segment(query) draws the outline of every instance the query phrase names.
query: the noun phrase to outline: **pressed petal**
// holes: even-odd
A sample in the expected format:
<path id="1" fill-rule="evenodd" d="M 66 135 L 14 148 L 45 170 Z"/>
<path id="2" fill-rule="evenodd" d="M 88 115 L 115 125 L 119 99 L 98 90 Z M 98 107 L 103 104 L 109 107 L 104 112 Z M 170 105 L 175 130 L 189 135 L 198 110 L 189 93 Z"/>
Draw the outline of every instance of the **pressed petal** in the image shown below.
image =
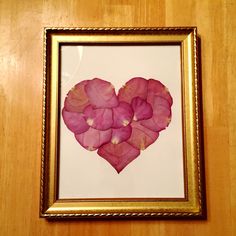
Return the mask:
<path id="1" fill-rule="evenodd" d="M 149 79 L 148 82 L 148 93 L 147 100 L 152 106 L 153 100 L 154 99 L 156 95 L 157 96 L 161 97 L 167 100 L 171 107 L 173 100 L 168 90 L 160 81 L 152 79 Z"/>
<path id="2" fill-rule="evenodd" d="M 106 81 L 96 78 L 94 79 L 89 81 L 85 87 L 85 90 L 88 96 L 90 102 L 93 107 L 98 108 L 110 108 L 115 107 L 118 105 L 118 101 L 117 97 L 115 93 L 115 90 L 112 84 Z"/>
<path id="3" fill-rule="evenodd" d="M 88 105 L 84 110 L 84 113 L 87 124 L 92 127 L 99 130 L 105 130 L 110 129 L 113 123 L 113 119 L 112 110 L 109 108 L 103 108 L 97 109 L 92 107 L 92 105 Z"/>
<path id="4" fill-rule="evenodd" d="M 128 103 L 131 103 L 132 99 L 137 96 L 143 99 L 145 99 L 147 98 L 147 94 L 148 82 L 147 80 L 141 77 L 135 77 L 130 80 L 120 89 L 118 94 L 119 100 L 120 101 L 124 101 Z"/>
<path id="5" fill-rule="evenodd" d="M 113 128 L 112 131 L 112 135 L 111 142 L 114 144 L 118 144 L 125 141 L 130 138 L 132 130 L 131 126 L 130 125 L 116 129 Z"/>
<path id="6" fill-rule="evenodd" d="M 124 102 L 120 102 L 118 106 L 114 108 L 112 108 L 113 114 L 113 126 L 114 128 L 118 128 L 121 127 L 126 126 L 132 121 L 133 117 L 133 111 L 131 107 L 128 103 Z"/>
<path id="7" fill-rule="evenodd" d="M 110 143 L 106 144 L 99 148 L 97 152 L 98 154 L 99 155 L 110 163 L 116 170 L 119 173 L 131 162 L 140 155 L 140 150 L 139 150 L 135 148 L 131 145 L 126 142 L 123 142 L 119 144 L 114 144 Z"/>
<path id="8" fill-rule="evenodd" d="M 156 95 L 153 99 L 153 115 L 151 119 L 141 121 L 141 124 L 146 127 L 154 131 L 158 132 L 166 128 L 169 124 L 171 120 L 171 108 L 169 102 L 164 98 L 157 96 Z"/>
<path id="9" fill-rule="evenodd" d="M 153 111 L 151 105 L 144 100 L 139 97 L 136 97 L 132 99 L 131 105 L 134 112 L 133 120 L 137 121 L 141 120 L 148 119 L 153 116 Z"/>
<path id="10" fill-rule="evenodd" d="M 65 107 L 67 111 L 76 112 L 82 112 L 83 110 L 89 103 L 88 97 L 86 93 L 85 92 L 85 85 L 89 82 L 86 80 L 83 81 L 75 85 L 68 93 L 64 103 L 64 107 Z"/>
<path id="11" fill-rule="evenodd" d="M 104 144 L 110 142 L 112 133 L 112 131 L 111 129 L 104 131 L 97 130 L 90 127 L 87 131 L 81 134 L 76 134 L 75 137 L 78 142 L 86 149 L 90 151 L 94 151 L 95 150 Z"/>
<path id="12" fill-rule="evenodd" d="M 64 107 L 62 111 L 62 116 L 66 125 L 68 129 L 72 131 L 73 133 L 78 134 L 82 133 L 88 130 L 89 128 L 89 127 L 84 118 L 82 114 L 81 113 L 73 112 L 68 112 Z"/>
<path id="13" fill-rule="evenodd" d="M 131 124 L 132 130 L 131 137 L 126 141 L 134 147 L 138 149 L 143 150 L 145 149 L 154 142 L 158 138 L 159 134 L 158 132 L 155 132 L 141 125 L 140 122 L 136 122 L 134 120 Z"/>

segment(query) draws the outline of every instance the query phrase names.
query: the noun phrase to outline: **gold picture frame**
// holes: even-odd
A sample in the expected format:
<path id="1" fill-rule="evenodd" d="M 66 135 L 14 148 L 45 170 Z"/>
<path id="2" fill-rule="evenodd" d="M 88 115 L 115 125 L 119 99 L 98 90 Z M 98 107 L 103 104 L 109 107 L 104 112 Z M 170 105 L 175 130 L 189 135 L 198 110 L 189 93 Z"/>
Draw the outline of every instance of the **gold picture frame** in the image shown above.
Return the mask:
<path id="1" fill-rule="evenodd" d="M 203 155 L 201 137 L 200 95 L 198 44 L 196 27 L 175 27 L 173 28 L 45 28 L 44 37 L 44 83 L 43 116 L 42 159 L 40 203 L 40 216 L 48 218 L 111 218 L 148 217 L 157 218 L 197 218 L 202 219 L 206 217 L 203 165 Z M 60 140 L 63 134 L 59 124 L 63 123 L 61 116 L 62 103 L 62 83 L 61 79 L 63 73 L 61 64 L 63 60 L 61 51 L 63 46 L 97 47 L 105 47 L 112 59 L 111 51 L 115 45 L 125 52 L 126 48 L 132 51 L 134 46 L 146 52 L 146 46 L 151 46 L 158 49 L 175 48 L 179 56 L 180 86 L 180 114 L 181 118 L 179 124 L 183 129 L 175 129 L 182 134 L 181 145 L 183 155 L 179 157 L 182 162 L 182 168 L 183 178 L 180 180 L 184 195 L 176 198 L 174 193 L 167 197 L 163 189 L 163 196 L 144 195 L 146 190 L 136 197 L 129 192 L 120 196 L 107 197 L 103 195 L 89 197 L 90 190 L 87 190 L 87 197 L 69 197 L 60 197 L 59 189 L 67 188 L 68 184 L 63 187 L 61 182 L 63 178 L 61 170 L 64 164 L 60 161 L 63 145 Z M 84 65 L 92 72 L 95 65 Z M 161 58 L 168 63 L 169 59 L 163 54 Z M 69 154 L 65 154 L 66 158 L 70 160 Z M 149 179 L 145 185 L 152 184 Z M 129 57 L 127 53 L 122 60 Z M 115 179 L 119 175 L 114 172 Z M 73 184 L 69 191 L 73 192 Z M 155 59 L 151 63 L 155 66 Z M 86 180 L 80 179 L 81 183 Z M 128 198 L 129 194 L 133 196 Z"/>

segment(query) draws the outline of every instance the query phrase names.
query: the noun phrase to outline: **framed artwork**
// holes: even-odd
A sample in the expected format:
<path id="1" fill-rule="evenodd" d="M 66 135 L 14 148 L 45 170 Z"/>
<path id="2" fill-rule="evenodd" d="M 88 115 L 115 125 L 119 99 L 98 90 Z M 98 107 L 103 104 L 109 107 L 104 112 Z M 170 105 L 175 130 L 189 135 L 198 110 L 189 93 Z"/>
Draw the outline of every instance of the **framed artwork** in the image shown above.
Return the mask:
<path id="1" fill-rule="evenodd" d="M 184 27 L 182 28 L 46 28 L 44 44 L 44 93 L 41 190 L 40 216 L 50 218 L 108 218 L 116 217 L 205 218 L 203 171 L 203 160 L 201 142 L 201 129 L 199 79 L 197 48 L 197 27 Z"/>

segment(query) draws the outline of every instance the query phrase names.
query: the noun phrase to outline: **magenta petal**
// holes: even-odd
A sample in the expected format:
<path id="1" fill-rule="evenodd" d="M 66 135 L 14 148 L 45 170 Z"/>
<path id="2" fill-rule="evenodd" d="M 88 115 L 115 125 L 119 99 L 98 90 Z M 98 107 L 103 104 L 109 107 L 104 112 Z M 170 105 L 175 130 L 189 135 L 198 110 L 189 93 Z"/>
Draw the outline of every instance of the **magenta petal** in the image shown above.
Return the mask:
<path id="1" fill-rule="evenodd" d="M 89 131 L 83 132 L 85 133 L 75 135 L 76 140 L 86 149 L 90 151 L 94 151 L 95 150 L 104 144 L 110 142 L 112 133 L 111 129 L 104 131 L 97 130 L 90 127 L 88 130 Z"/>
<path id="2" fill-rule="evenodd" d="M 105 130 L 110 129 L 113 123 L 113 118 L 112 111 L 110 108 L 106 108 L 96 109 L 89 105 L 84 109 L 84 113 L 87 124 L 92 127 L 99 130 Z"/>
<path id="3" fill-rule="evenodd" d="M 146 79 L 139 77 L 135 77 L 130 80 L 120 89 L 118 94 L 119 100 L 120 101 L 124 101 L 128 103 L 131 103 L 132 99 L 137 96 L 143 99 L 145 99 L 147 98 L 147 94 L 148 82 Z"/>
<path id="4" fill-rule="evenodd" d="M 106 81 L 96 78 L 94 79 L 89 81 L 85 87 L 85 90 L 88 96 L 90 103 L 96 108 L 110 108 L 115 107 L 118 105 L 118 101 L 114 88 L 112 84 Z"/>
<path id="5" fill-rule="evenodd" d="M 134 120 L 131 124 L 132 129 L 132 133 L 130 138 L 126 141 L 134 147 L 138 149 L 143 150 L 145 149 L 154 142 L 158 138 L 159 134 L 158 132 L 155 132 L 141 125 L 140 122 L 136 122 Z"/>
<path id="6" fill-rule="evenodd" d="M 139 97 L 136 97 L 132 99 L 131 105 L 133 109 L 134 113 L 134 115 L 133 120 L 136 121 L 147 119 L 151 118 L 153 114 L 153 111 L 151 105 L 144 100 Z"/>
<path id="7" fill-rule="evenodd" d="M 153 100 L 154 99 L 156 95 L 157 96 L 161 97 L 167 100 L 171 107 L 173 100 L 168 90 L 160 81 L 152 79 L 149 79 L 148 82 L 148 93 L 147 100 L 152 106 Z"/>
<path id="8" fill-rule="evenodd" d="M 171 120 L 171 110 L 169 102 L 164 98 L 157 96 L 156 95 L 153 99 L 153 117 L 147 120 L 145 120 L 141 121 L 141 124 L 146 127 L 154 131 L 158 132 L 166 128 L 169 124 Z"/>
<path id="9" fill-rule="evenodd" d="M 73 133 L 78 134 L 82 133 L 88 130 L 89 128 L 89 127 L 84 118 L 82 114 L 81 113 L 73 112 L 69 112 L 64 109 L 66 108 L 63 108 L 62 112 L 62 116 L 66 125 L 68 129 L 72 131 Z"/>
<path id="10" fill-rule="evenodd" d="M 68 93 L 64 103 L 64 107 L 65 107 L 67 111 L 74 112 L 82 112 L 83 110 L 89 103 L 88 97 L 84 90 L 85 86 L 88 82 L 89 81 L 85 80 L 75 85 Z"/>
<path id="11" fill-rule="evenodd" d="M 103 158 L 109 162 L 116 170 L 119 173 L 131 162 L 137 157 L 140 155 L 140 151 L 132 146 L 126 142 L 123 142 L 119 144 L 114 144 L 110 143 L 106 144 L 99 148 L 97 153 Z"/>
<path id="12" fill-rule="evenodd" d="M 129 124 L 128 126 L 119 128 L 117 129 L 112 129 L 112 135 L 111 142 L 114 144 L 118 144 L 125 141 L 130 138 L 132 130 L 131 126 Z"/>
<path id="13" fill-rule="evenodd" d="M 125 126 L 126 126 L 132 121 L 133 117 L 133 111 L 131 107 L 128 103 L 124 102 L 120 102 L 118 106 L 112 109 L 113 113 L 113 127 L 115 128 L 119 128 Z"/>

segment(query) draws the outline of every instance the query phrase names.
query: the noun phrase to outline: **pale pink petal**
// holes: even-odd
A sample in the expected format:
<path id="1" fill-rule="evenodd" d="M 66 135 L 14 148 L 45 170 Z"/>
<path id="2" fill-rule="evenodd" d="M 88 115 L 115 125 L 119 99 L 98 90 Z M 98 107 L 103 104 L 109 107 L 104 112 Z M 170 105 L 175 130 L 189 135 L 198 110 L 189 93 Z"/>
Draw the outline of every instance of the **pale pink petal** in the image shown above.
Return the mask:
<path id="1" fill-rule="evenodd" d="M 114 144 L 110 143 L 106 144 L 99 148 L 97 152 L 98 154 L 99 155 L 110 163 L 116 170 L 119 173 L 131 162 L 140 155 L 140 150 L 136 149 L 126 142 L 123 142 L 119 144 Z"/>
<path id="2" fill-rule="evenodd" d="M 138 149 L 143 150 L 145 149 L 154 142 L 158 138 L 159 134 L 158 132 L 155 132 L 141 125 L 140 122 L 136 122 L 134 120 L 131 124 L 132 129 L 132 133 L 130 138 L 126 141 L 134 147 Z"/>
<path id="3" fill-rule="evenodd" d="M 66 125 L 68 129 L 72 131 L 73 133 L 78 134 L 82 133 L 88 130 L 89 128 L 89 127 L 84 118 L 82 114 L 81 113 L 73 112 L 69 112 L 64 109 L 66 108 L 63 108 L 62 112 L 62 116 Z"/>
<path id="4" fill-rule="evenodd" d="M 157 96 L 161 97 L 165 99 L 169 102 L 170 106 L 172 105 L 173 101 L 173 100 L 168 90 L 160 81 L 152 79 L 149 79 L 148 82 L 148 93 L 147 100 L 152 106 L 153 100 L 154 99 L 156 95 Z"/>
<path id="5" fill-rule="evenodd" d="M 131 107 L 128 103 L 124 102 L 120 102 L 118 106 L 114 108 L 112 108 L 113 114 L 113 127 L 115 128 L 119 128 L 125 126 L 126 126 L 132 121 L 133 117 L 133 111 Z"/>
<path id="6" fill-rule="evenodd" d="M 98 108 L 110 108 L 115 107 L 118 105 L 118 101 L 117 97 L 115 93 L 115 90 L 112 84 L 106 81 L 96 78 L 94 79 L 89 81 L 85 87 L 85 90 L 88 96 L 90 102 L 93 107 Z"/>
<path id="7" fill-rule="evenodd" d="M 85 133 L 75 135 L 76 140 L 86 149 L 90 151 L 94 151 L 95 150 L 104 144 L 110 142 L 112 133 L 112 131 L 111 129 L 104 131 L 97 130 L 90 127 L 88 130 L 89 131 L 83 132 Z"/>
<path id="8" fill-rule="evenodd" d="M 118 94 L 119 100 L 120 101 L 124 101 L 128 103 L 131 103 L 132 99 L 137 96 L 143 99 L 145 99 L 147 98 L 147 94 L 148 82 L 147 80 L 141 77 L 135 77 L 130 80 L 120 89 Z"/>
<path id="9" fill-rule="evenodd" d="M 153 113 L 153 111 L 151 105 L 144 100 L 139 97 L 136 97 L 132 99 L 131 105 L 134 112 L 133 120 L 136 121 L 148 119 L 152 117 Z"/>
<path id="10" fill-rule="evenodd" d="M 84 113 L 87 124 L 92 127 L 99 130 L 106 130 L 112 127 L 113 121 L 112 109 L 108 108 L 104 108 L 96 109 L 89 105 L 84 109 Z"/>
<path id="11" fill-rule="evenodd" d="M 86 80 L 75 85 L 68 93 L 64 103 L 64 107 L 65 107 L 67 111 L 76 112 L 82 112 L 83 110 L 89 103 L 88 97 L 86 93 L 85 92 L 84 88 L 88 81 Z"/>
<path id="12" fill-rule="evenodd" d="M 145 120 L 141 121 L 141 124 L 146 127 L 154 131 L 158 132 L 166 128 L 169 124 L 171 120 L 171 108 L 169 102 L 164 98 L 157 96 L 156 95 L 153 99 L 153 117 L 147 120 Z"/>
<path id="13" fill-rule="evenodd" d="M 112 135 L 111 142 L 114 144 L 118 144 L 125 141 L 130 138 L 132 130 L 131 126 L 129 124 L 128 126 L 119 128 L 117 129 L 112 129 Z"/>

